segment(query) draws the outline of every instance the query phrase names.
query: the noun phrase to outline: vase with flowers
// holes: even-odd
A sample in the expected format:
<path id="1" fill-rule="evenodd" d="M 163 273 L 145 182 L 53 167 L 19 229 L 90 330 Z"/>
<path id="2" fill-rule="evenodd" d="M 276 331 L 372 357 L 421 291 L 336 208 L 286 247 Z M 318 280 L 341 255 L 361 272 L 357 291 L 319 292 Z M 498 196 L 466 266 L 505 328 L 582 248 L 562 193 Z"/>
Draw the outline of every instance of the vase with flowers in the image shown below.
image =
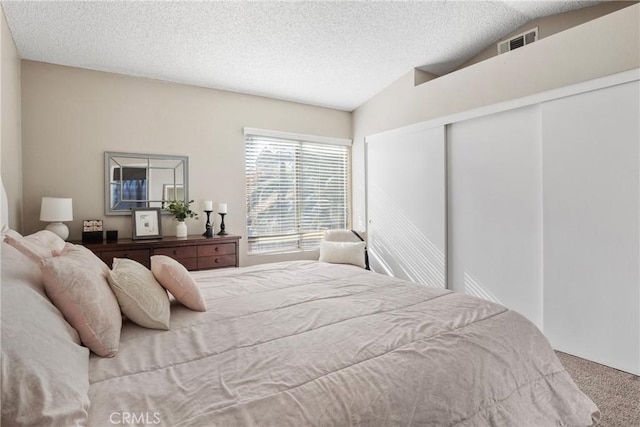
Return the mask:
<path id="1" fill-rule="evenodd" d="M 185 222 L 186 218 L 198 218 L 198 215 L 190 208 L 190 204 L 194 202 L 193 200 L 186 202 L 182 200 L 175 200 L 170 202 L 164 209 L 171 213 L 178 222 L 176 229 L 176 237 L 187 237 L 187 227 Z"/>

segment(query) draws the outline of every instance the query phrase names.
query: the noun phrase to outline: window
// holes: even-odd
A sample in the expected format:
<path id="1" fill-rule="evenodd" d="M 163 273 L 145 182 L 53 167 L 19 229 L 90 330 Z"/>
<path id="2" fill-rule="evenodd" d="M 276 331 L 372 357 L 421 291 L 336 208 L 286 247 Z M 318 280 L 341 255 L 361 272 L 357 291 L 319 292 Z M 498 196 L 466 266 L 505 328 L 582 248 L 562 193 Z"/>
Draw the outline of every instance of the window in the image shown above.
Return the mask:
<path id="1" fill-rule="evenodd" d="M 253 254 L 316 249 L 325 229 L 348 228 L 349 180 L 350 148 L 344 140 L 337 140 L 339 144 L 313 141 L 314 137 L 304 137 L 293 139 L 295 135 L 264 131 L 252 131 L 245 128 L 246 153 L 247 225 L 248 253 Z"/>

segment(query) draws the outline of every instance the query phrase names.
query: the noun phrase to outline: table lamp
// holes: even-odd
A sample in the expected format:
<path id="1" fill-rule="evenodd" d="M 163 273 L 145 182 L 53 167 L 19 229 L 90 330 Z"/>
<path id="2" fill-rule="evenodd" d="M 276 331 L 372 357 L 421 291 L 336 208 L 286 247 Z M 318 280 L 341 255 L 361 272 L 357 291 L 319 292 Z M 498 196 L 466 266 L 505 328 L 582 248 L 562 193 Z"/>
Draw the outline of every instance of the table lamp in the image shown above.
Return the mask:
<path id="1" fill-rule="evenodd" d="M 40 221 L 52 222 L 46 226 L 46 229 L 53 232 L 65 240 L 69 237 L 69 228 L 61 221 L 69 221 L 73 220 L 72 207 L 72 198 L 42 197 L 40 217 Z"/>

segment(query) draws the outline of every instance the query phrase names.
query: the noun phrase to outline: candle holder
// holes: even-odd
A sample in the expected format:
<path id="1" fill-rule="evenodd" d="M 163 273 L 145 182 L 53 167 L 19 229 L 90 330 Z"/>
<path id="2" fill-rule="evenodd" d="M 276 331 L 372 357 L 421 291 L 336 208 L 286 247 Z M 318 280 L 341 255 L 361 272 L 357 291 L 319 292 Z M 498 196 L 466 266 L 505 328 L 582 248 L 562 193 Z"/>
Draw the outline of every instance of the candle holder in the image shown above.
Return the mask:
<path id="1" fill-rule="evenodd" d="M 210 221 L 210 214 L 214 211 L 210 210 L 205 210 L 204 212 L 206 213 L 207 217 L 205 232 L 201 235 L 204 237 L 211 238 L 213 237 L 213 229 L 212 225 Z"/>
<path id="2" fill-rule="evenodd" d="M 225 232 L 224 215 L 225 217 L 226 213 L 219 213 L 219 214 L 221 217 L 220 231 L 216 234 L 219 235 L 227 235 L 226 230 Z"/>

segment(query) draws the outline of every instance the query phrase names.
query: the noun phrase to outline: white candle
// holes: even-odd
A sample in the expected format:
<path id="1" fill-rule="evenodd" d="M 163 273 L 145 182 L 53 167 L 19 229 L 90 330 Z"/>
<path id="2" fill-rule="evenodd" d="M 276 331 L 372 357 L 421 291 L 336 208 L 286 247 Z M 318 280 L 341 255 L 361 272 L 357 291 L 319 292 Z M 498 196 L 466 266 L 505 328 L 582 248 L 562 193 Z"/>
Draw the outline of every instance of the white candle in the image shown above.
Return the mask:
<path id="1" fill-rule="evenodd" d="M 218 213 L 221 213 L 226 214 L 227 212 L 227 204 L 225 203 L 220 203 L 218 206 Z"/>
<path id="2" fill-rule="evenodd" d="M 204 208 L 205 211 L 213 211 L 213 201 L 205 201 L 204 204 L 205 207 Z"/>

